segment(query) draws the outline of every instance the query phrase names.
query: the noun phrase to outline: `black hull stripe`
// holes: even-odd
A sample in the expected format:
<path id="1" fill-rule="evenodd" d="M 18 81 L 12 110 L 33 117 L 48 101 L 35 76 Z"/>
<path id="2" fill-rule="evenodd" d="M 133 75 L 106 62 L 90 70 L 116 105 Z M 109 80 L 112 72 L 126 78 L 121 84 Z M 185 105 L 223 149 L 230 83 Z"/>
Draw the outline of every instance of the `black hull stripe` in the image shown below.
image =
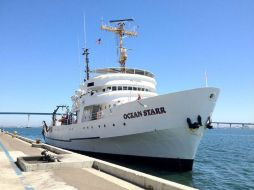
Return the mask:
<path id="1" fill-rule="evenodd" d="M 60 141 L 65 142 L 70 142 L 76 140 L 80 140 L 93 139 L 97 139 L 101 137 L 95 137 L 81 138 L 74 138 L 67 140 L 53 138 L 45 136 L 45 138 L 49 139 L 50 140 Z"/>
<path id="2" fill-rule="evenodd" d="M 79 153 L 93 157 L 107 161 L 111 162 L 128 167 L 139 170 L 143 170 L 143 172 L 147 172 L 144 170 L 146 170 L 150 171 L 151 167 L 153 169 L 158 169 L 162 171 L 191 171 L 193 167 L 193 164 L 194 160 L 192 159 L 184 159 L 172 158 L 152 157 L 141 156 L 127 155 L 113 154 L 103 153 L 93 152 L 83 151 L 69 150 Z"/>
<path id="3" fill-rule="evenodd" d="M 87 138 L 74 138 L 70 139 L 70 141 L 75 140 L 80 140 L 93 139 L 99 139 L 101 137 L 89 137 Z"/>
<path id="4" fill-rule="evenodd" d="M 45 138 L 49 139 L 50 140 L 60 141 L 65 142 L 72 142 L 69 140 L 65 140 L 53 138 L 45 136 Z"/>

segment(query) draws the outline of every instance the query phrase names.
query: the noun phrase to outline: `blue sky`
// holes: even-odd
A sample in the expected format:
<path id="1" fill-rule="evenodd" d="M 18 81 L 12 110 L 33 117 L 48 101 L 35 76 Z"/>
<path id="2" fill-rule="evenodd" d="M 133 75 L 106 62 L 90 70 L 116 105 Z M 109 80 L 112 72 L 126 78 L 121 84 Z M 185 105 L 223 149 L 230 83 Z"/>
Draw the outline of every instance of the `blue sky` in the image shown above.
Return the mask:
<path id="1" fill-rule="evenodd" d="M 14 111 L 51 112 L 57 104 L 71 104 L 70 97 L 80 84 L 80 76 L 84 77 L 83 57 L 80 50 L 84 43 L 83 22 L 83 15 L 86 14 L 87 44 L 90 49 L 90 58 L 91 68 L 118 66 L 116 54 L 116 44 L 114 35 L 99 29 L 102 17 L 105 22 L 112 19 L 133 18 L 138 27 L 139 37 L 125 39 L 125 45 L 130 49 L 127 63 L 127 67 L 143 68 L 149 70 L 155 74 L 158 83 L 157 88 L 160 94 L 205 86 L 204 73 L 207 69 L 208 85 L 221 88 L 221 93 L 212 120 L 221 121 L 254 122 L 254 0 L 213 0 L 209 1 L 153 0 L 104 1 L 50 0 L 37 1 L 27 0 L 0 0 L 0 93 L 0 111 Z M 0 125 L 26 125 L 26 116 L 0 116 Z M 43 117 L 31 116 L 32 125 L 40 125 Z M 103 40 L 99 46 L 95 42 L 99 37 Z"/>

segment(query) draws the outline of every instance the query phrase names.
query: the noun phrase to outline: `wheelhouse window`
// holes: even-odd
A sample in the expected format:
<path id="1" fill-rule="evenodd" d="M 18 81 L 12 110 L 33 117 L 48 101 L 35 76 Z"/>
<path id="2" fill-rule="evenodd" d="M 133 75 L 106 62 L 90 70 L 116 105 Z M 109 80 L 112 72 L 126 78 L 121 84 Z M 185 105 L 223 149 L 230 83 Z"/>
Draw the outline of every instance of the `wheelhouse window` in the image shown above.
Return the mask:
<path id="1" fill-rule="evenodd" d="M 115 91 L 129 90 L 133 91 L 131 90 L 136 91 L 144 91 L 149 92 L 149 89 L 145 88 L 138 87 L 128 86 L 109 86 L 107 87 L 102 89 L 102 92 L 108 91 L 112 91 L 110 90 Z"/>
<path id="2" fill-rule="evenodd" d="M 87 88 L 88 87 L 94 86 L 94 82 L 91 82 L 87 84 Z"/>

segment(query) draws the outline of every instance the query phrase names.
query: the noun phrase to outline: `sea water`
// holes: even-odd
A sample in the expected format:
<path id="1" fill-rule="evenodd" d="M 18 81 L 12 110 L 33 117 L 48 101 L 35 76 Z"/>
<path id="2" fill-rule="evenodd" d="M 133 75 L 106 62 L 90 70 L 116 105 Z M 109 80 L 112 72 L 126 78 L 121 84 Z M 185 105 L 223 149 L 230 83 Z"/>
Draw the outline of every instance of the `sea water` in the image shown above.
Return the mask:
<path id="1" fill-rule="evenodd" d="M 201 142 L 194 162 L 193 171 L 189 172 L 171 172 L 155 170 L 150 168 L 146 168 L 142 166 L 132 165 L 128 165 L 128 167 L 148 173 L 166 179 L 197 188 L 203 190 L 215 190 L 213 189 L 222 190 L 249 190 L 254 189 L 254 129 L 243 128 L 245 129 L 237 128 L 215 128 L 217 129 L 207 130 Z M 5 128 L 10 132 L 17 131 L 19 135 L 34 139 L 39 139 L 43 140 L 41 133 L 41 128 Z"/>

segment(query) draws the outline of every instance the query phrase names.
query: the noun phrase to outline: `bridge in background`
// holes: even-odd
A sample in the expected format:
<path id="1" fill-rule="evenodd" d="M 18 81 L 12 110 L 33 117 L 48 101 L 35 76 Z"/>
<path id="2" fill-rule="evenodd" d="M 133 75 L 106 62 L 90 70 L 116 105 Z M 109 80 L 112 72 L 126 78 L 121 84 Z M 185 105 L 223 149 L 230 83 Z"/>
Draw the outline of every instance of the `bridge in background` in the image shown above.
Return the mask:
<path id="1" fill-rule="evenodd" d="M 2 114 L 11 115 L 51 115 L 54 113 L 49 113 L 35 112 L 0 112 L 0 116 L 1 114 L 4 115 Z M 58 115 L 60 115 L 59 113 Z"/>
<path id="2" fill-rule="evenodd" d="M 30 115 L 53 115 L 53 113 L 39 112 L 0 112 L 0 115 L 27 115 L 28 118 L 27 123 L 27 127 L 30 127 Z M 62 113 L 54 113 L 57 115 L 62 115 Z"/>
<path id="3" fill-rule="evenodd" d="M 252 126 L 253 127 L 254 127 L 254 123 L 248 123 L 234 122 L 213 122 L 211 123 L 217 125 L 217 127 L 220 125 L 225 125 L 230 127 L 231 128 L 233 126 L 241 126 L 242 128 L 246 127 L 247 128 Z"/>

